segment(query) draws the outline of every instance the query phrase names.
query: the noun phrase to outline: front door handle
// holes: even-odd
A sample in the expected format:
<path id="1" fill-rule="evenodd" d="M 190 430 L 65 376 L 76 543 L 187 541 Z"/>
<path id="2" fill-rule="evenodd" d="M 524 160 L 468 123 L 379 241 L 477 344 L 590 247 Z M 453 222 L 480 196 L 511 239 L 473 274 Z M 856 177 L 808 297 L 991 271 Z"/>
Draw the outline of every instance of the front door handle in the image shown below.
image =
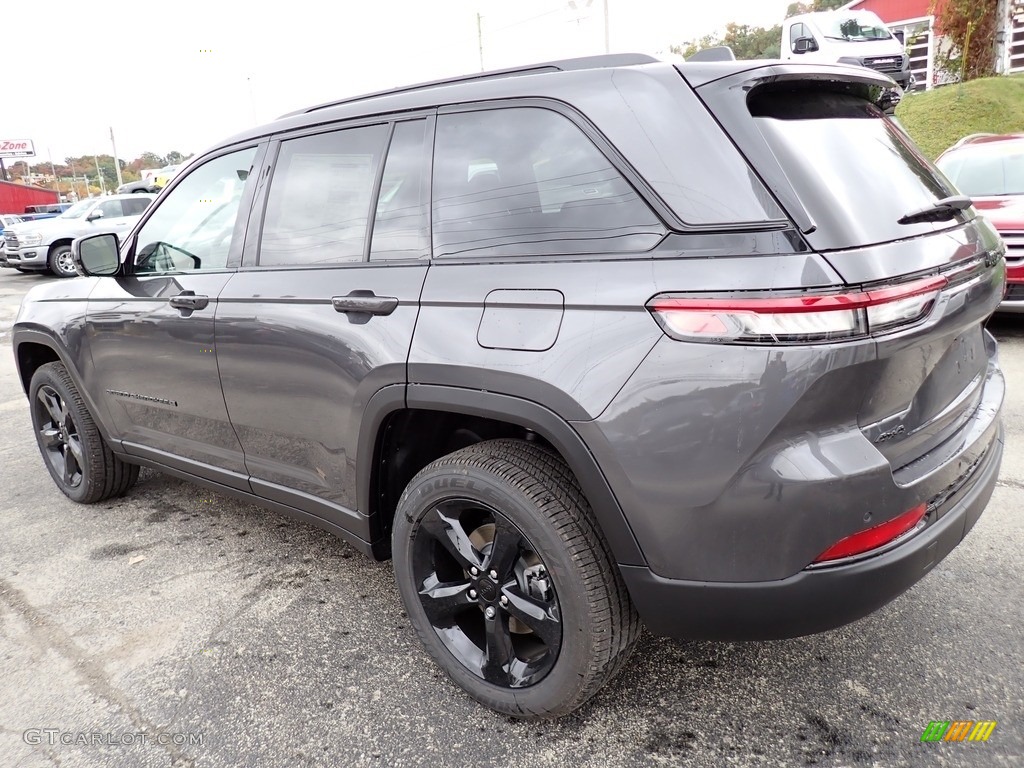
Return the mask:
<path id="1" fill-rule="evenodd" d="M 185 291 L 175 296 L 170 297 L 169 302 L 172 307 L 184 310 L 198 310 L 205 309 L 209 304 L 209 297 L 204 295 L 197 295 L 192 291 Z"/>
<path id="2" fill-rule="evenodd" d="M 331 297 L 332 305 L 337 312 L 349 314 L 351 320 L 353 316 L 389 315 L 399 306 L 399 300 L 395 297 L 377 296 L 371 291 L 352 291 L 349 295 L 341 297 Z"/>

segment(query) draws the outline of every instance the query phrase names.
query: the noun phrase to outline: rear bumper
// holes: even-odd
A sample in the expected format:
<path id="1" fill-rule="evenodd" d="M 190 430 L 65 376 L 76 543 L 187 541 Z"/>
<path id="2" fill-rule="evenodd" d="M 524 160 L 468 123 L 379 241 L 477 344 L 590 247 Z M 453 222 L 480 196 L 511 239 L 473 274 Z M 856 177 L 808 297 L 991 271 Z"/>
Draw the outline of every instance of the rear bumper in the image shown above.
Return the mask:
<path id="1" fill-rule="evenodd" d="M 998 305 L 997 312 L 1004 313 L 1024 313 L 1024 279 L 1007 279 L 1007 285 L 1006 294 L 1003 301 Z M 1021 270 L 1022 266 L 1016 269 Z"/>
<path id="2" fill-rule="evenodd" d="M 955 548 L 977 521 L 988 502 L 996 484 L 1003 451 L 1003 433 L 1000 427 L 971 483 L 933 512 L 937 519 L 902 544 L 876 556 L 846 565 L 803 571 L 787 579 L 767 582 L 701 582 L 666 579 L 641 566 L 619 566 L 641 618 L 653 633 L 677 638 L 727 640 L 763 640 L 796 637 L 825 631 L 853 622 L 880 608 L 914 585 Z"/>

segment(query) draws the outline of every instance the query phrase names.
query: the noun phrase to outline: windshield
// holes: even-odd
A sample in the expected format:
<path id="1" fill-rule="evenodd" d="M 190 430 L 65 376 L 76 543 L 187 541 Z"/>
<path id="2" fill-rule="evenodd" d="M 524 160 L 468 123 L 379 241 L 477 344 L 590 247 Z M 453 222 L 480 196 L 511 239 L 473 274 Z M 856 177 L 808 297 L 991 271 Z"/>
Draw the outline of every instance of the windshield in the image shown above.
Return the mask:
<path id="1" fill-rule="evenodd" d="M 940 159 L 937 165 L 962 193 L 971 197 L 1015 195 L 1024 195 L 1024 143 L 1010 147 L 994 144 L 963 149 L 949 154 Z"/>
<path id="2" fill-rule="evenodd" d="M 874 14 L 869 12 L 856 12 L 852 13 L 840 13 L 830 14 L 818 21 L 826 38 L 858 42 L 865 41 L 887 40 L 892 37 L 882 21 Z"/>
<path id="3" fill-rule="evenodd" d="M 85 215 L 88 210 L 92 208 L 96 201 L 92 199 L 86 199 L 77 203 L 60 215 L 60 218 L 73 219 L 80 218 Z"/>

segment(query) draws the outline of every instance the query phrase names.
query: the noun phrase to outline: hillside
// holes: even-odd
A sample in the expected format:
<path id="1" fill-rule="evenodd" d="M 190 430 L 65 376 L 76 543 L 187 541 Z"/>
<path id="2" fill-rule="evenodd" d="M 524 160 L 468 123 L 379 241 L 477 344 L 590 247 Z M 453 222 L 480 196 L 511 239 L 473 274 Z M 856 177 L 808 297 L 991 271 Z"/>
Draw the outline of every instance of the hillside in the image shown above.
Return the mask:
<path id="1" fill-rule="evenodd" d="M 962 85 L 948 85 L 927 92 L 907 95 L 895 113 L 902 124 L 930 159 L 934 159 L 944 150 L 964 136 L 974 133 L 1001 133 L 1024 132 L 1024 75 L 986 78 L 970 81 Z"/>

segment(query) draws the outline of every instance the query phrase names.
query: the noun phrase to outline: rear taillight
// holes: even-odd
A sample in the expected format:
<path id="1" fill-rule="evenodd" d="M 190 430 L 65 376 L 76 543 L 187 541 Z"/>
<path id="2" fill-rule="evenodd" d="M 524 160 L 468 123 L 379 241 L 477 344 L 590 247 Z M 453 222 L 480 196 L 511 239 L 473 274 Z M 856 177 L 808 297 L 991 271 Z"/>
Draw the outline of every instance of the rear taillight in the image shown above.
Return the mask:
<path id="1" fill-rule="evenodd" d="M 927 504 L 922 504 L 887 522 L 867 529 L 842 539 L 824 551 L 814 560 L 815 564 L 836 560 L 870 552 L 889 543 L 915 528 L 921 521 L 927 512 Z"/>
<path id="2" fill-rule="evenodd" d="M 937 276 L 886 288 L 848 293 L 809 293 L 798 296 L 751 294 L 735 297 L 711 297 L 677 294 L 660 294 L 649 301 L 647 307 L 666 333 L 673 338 L 686 341 L 751 344 L 780 343 L 816 343 L 860 337 L 913 324 L 927 316 L 940 292 L 948 284 L 945 277 Z"/>

